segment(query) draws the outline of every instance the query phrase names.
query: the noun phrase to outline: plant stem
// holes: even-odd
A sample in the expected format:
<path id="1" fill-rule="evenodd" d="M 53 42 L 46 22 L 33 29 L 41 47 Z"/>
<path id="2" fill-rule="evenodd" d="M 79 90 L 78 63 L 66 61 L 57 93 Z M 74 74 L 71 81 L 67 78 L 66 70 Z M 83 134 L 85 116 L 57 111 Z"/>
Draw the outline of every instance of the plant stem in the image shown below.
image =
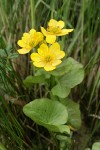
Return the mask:
<path id="1" fill-rule="evenodd" d="M 81 34 L 81 63 L 83 59 L 83 47 L 84 43 L 83 42 L 84 38 L 83 40 L 84 32 L 84 0 L 82 2 L 82 18 L 81 31 L 82 31 Z"/>
<path id="2" fill-rule="evenodd" d="M 35 18 L 34 5 L 34 0 L 30 0 L 31 13 L 31 25 L 33 29 L 35 25 Z"/>

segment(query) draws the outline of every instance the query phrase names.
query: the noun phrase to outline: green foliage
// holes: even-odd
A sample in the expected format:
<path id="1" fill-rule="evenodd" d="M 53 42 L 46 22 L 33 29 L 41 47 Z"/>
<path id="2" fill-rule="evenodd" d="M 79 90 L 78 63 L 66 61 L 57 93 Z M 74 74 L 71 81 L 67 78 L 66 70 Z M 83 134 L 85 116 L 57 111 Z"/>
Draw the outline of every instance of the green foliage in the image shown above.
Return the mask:
<path id="1" fill-rule="evenodd" d="M 23 91 L 24 93 L 24 91 L 21 78 L 17 72 L 15 70 L 13 63 L 13 58 L 14 60 L 17 56 L 18 58 L 18 53 L 13 53 L 12 51 L 12 47 L 10 46 L 6 47 L 8 48 L 2 49 L 0 51 L 0 119 L 1 137 L 2 135 L 4 136 L 4 140 L 0 139 L 1 141 L 5 146 L 6 147 L 10 148 L 11 144 L 15 144 L 14 145 L 15 150 L 18 144 L 21 149 L 23 146 L 23 140 L 22 142 L 24 131 L 21 125 L 18 121 L 18 118 L 13 114 L 14 108 L 13 106 L 12 108 L 12 103 L 10 106 L 9 104 L 15 101 L 17 96 L 21 94 L 18 94 Z"/>
<path id="2" fill-rule="evenodd" d="M 23 110 L 26 115 L 34 121 L 40 125 L 41 125 L 52 131 L 57 132 L 61 132 L 61 133 L 65 132 L 70 133 L 70 132 L 69 128 L 65 125 L 62 125 L 66 123 L 68 118 L 68 114 L 65 106 L 60 103 L 57 101 L 52 101 L 46 98 L 41 98 L 43 99 L 37 99 L 31 102 L 24 106 Z"/>
<path id="3" fill-rule="evenodd" d="M 100 148 L 100 142 L 95 142 L 92 146 L 92 150 L 99 150 Z M 90 150 L 90 148 L 86 148 L 85 150 Z"/>
<path id="4" fill-rule="evenodd" d="M 60 76 L 65 75 L 63 74 L 70 72 L 68 71 L 72 71 L 70 70 L 74 68 L 74 64 L 76 61 L 72 58 L 70 57 L 66 59 L 56 68 L 58 69 L 56 69 L 51 72 L 50 73 L 55 76 Z"/>
<path id="5" fill-rule="evenodd" d="M 61 98 L 63 98 L 67 97 L 70 92 L 70 89 L 64 86 L 60 83 L 59 83 L 53 87 L 51 91 L 53 95 L 55 95 Z"/>
<path id="6" fill-rule="evenodd" d="M 15 93 L 17 92 L 18 93 L 22 93 L 22 88 L 24 92 L 22 81 L 20 76 L 18 72 L 16 72 L 16 71 L 13 64 L 13 59 L 15 59 L 18 55 L 17 53 L 13 53 L 12 51 L 12 47 L 10 46 L 6 47 L 8 48 L 2 49 L 1 48 L 0 55 L 0 83 L 2 86 L 0 87 L 1 89 L 0 93 L 2 93 L 1 96 L 3 93 L 3 92 L 11 96 L 16 95 Z M 18 84 L 19 86 L 19 87 L 17 86 Z M 14 83 L 16 84 L 13 84 Z"/>
<path id="7" fill-rule="evenodd" d="M 69 93 L 71 88 L 72 88 L 78 84 L 83 80 L 84 75 L 84 71 L 82 65 L 77 62 L 73 59 L 69 57 L 55 70 L 50 72 L 51 75 L 52 73 L 53 79 L 54 80 L 55 80 L 55 76 L 58 83 L 53 87 L 51 91 L 52 93 L 53 94 L 51 100 L 44 98 L 46 99 L 37 99 L 24 106 L 23 110 L 26 115 L 38 124 L 41 125 L 54 132 L 58 132 L 62 133 L 64 132 L 71 133 L 68 131 L 70 131 L 68 127 L 65 125 L 66 121 L 63 122 L 63 116 L 65 120 L 67 116 L 67 113 L 63 112 L 66 110 L 67 111 L 68 110 L 68 122 L 73 128 L 77 129 L 80 127 L 81 123 L 80 113 L 79 106 L 78 104 L 72 101 L 68 101 L 68 99 L 65 103 L 62 101 L 59 102 L 55 101 L 51 101 L 56 99 L 53 96 L 54 95 L 58 96 L 58 101 L 59 99 L 59 98 L 63 98 L 67 97 Z M 45 76 L 47 75 L 44 75 L 40 74 L 42 75 L 33 76 L 29 76 L 24 80 L 24 84 L 29 87 L 35 84 L 36 83 L 45 83 Z M 60 103 L 62 103 L 66 106 L 64 106 Z M 47 74 L 46 72 L 43 74 Z M 49 83 L 47 84 L 50 84 L 50 80 Z M 50 85 L 53 86 L 53 85 L 54 84 Z"/>
<path id="8" fill-rule="evenodd" d="M 82 65 L 72 59 L 71 58 L 72 62 L 72 66 L 69 72 L 68 72 L 61 77 L 60 76 L 59 82 L 64 86 L 70 88 L 72 88 L 82 82 L 82 81 L 84 77 L 84 71 Z"/>
<path id="9" fill-rule="evenodd" d="M 63 150 L 71 149 L 71 141 L 70 137 L 68 137 L 64 135 L 57 135 L 57 138 L 60 142 L 60 148 Z"/>
<path id="10" fill-rule="evenodd" d="M 0 150 L 6 150 L 6 149 L 0 142 Z"/>
<path id="11" fill-rule="evenodd" d="M 30 87 L 35 84 L 38 83 L 44 83 L 45 81 L 45 77 L 42 75 L 38 76 L 27 76 L 25 80 L 23 82 L 26 87 Z"/>
<path id="12" fill-rule="evenodd" d="M 100 148 L 100 142 L 95 142 L 92 146 L 92 150 L 99 150 Z"/>
<path id="13" fill-rule="evenodd" d="M 58 123 L 59 119 L 59 117 L 64 116 L 66 116 L 66 112 L 65 114 L 62 114 L 62 112 L 61 107 L 59 110 L 59 106 L 57 109 L 57 101 L 56 101 L 51 102 L 50 100 L 46 99 L 40 99 L 36 100 L 33 100 L 35 101 L 28 103 L 30 104 L 25 105 L 23 110 L 26 115 L 38 124 L 43 126 L 47 128 L 49 130 L 51 130 L 55 132 L 59 132 L 61 133 L 65 132 L 70 133 L 69 130 L 69 128 L 65 125 L 61 125 Z M 73 59 L 69 57 L 55 70 L 50 72 L 51 75 L 57 76 L 56 79 L 58 83 L 53 87 L 51 91 L 53 95 L 55 95 L 61 98 L 63 98 L 67 97 L 70 92 L 70 89 L 77 85 L 78 84 L 83 80 L 84 75 L 84 71 L 82 65 L 77 62 Z M 78 129 L 79 128 L 81 124 L 81 120 L 79 106 L 78 104 L 70 100 L 65 100 L 67 101 L 59 101 L 62 103 L 66 106 L 66 108 L 68 111 L 68 124 L 72 126 L 72 128 Z M 29 87 L 37 83 L 45 83 L 45 77 L 47 73 L 45 72 L 43 76 L 42 74 L 38 76 L 38 72 L 37 74 L 36 72 L 37 76 L 29 76 L 24 80 L 24 84 Z M 53 124 L 51 120 L 58 124 Z M 57 110 L 59 112 L 56 112 L 56 108 Z M 50 117 L 52 116 L 53 118 Z M 55 100 L 55 98 L 53 99 Z M 49 105 L 49 109 L 48 107 Z M 52 109 L 52 113 L 51 111 Z"/>
<path id="14" fill-rule="evenodd" d="M 14 141 L 16 141 L 17 144 L 21 147 L 22 147 L 22 142 L 23 134 L 24 132 L 22 128 L 15 117 L 14 116 L 10 110 L 5 100 L 0 96 L 0 103 L 1 101 L 0 110 L 0 118 L 2 118 L 1 122 L 0 123 L 0 127 L 4 129 L 3 130 L 4 132 L 8 132 L 11 136 Z M 6 112 L 9 114 L 7 115 L 4 110 L 4 109 L 6 109 Z M 9 115 L 9 119 L 8 117 Z"/>
<path id="15" fill-rule="evenodd" d="M 53 95 L 60 96 L 58 97 L 63 98 L 67 97 L 70 91 L 70 89 L 82 82 L 82 81 L 84 77 L 84 71 L 82 65 L 77 62 L 72 58 L 68 57 L 70 58 L 68 58 L 58 67 L 59 68 L 51 72 L 51 74 L 59 76 L 57 75 L 61 76 L 58 79 L 58 81 L 57 85 L 52 88 L 52 91 Z"/>
<path id="16" fill-rule="evenodd" d="M 61 103 L 65 104 L 66 107 L 68 111 L 68 117 L 69 115 L 68 120 L 68 124 L 72 126 L 72 128 L 77 129 L 79 129 L 81 125 L 81 117 L 79 105 L 80 104 L 76 103 L 73 101 L 69 99 L 65 99 L 61 101 L 63 102 Z"/>

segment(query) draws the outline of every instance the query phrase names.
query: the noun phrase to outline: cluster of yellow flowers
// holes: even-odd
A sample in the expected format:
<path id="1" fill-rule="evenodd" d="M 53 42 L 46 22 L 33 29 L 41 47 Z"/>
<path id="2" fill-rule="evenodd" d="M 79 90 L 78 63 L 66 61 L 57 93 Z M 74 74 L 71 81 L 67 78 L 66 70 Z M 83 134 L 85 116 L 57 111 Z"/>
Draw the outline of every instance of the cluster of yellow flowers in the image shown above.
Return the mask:
<path id="1" fill-rule="evenodd" d="M 60 50 L 60 45 L 56 42 L 56 36 L 62 36 L 68 34 L 74 30 L 72 29 L 62 29 L 64 26 L 64 22 L 62 21 L 57 21 L 53 19 L 51 19 L 48 24 L 47 30 L 42 27 L 41 28 L 41 32 L 37 32 L 35 29 L 32 29 L 28 32 L 30 33 L 24 33 L 21 40 L 18 41 L 18 45 L 22 48 L 17 51 L 21 54 L 25 54 L 31 51 L 35 46 L 39 45 L 37 52 L 33 52 L 31 55 L 31 59 L 33 62 L 34 66 L 39 67 L 44 67 L 45 70 L 48 71 L 54 70 L 58 64 L 59 65 L 62 61 L 60 60 L 65 56 L 65 52 L 62 50 Z M 46 39 L 43 38 L 46 37 Z"/>

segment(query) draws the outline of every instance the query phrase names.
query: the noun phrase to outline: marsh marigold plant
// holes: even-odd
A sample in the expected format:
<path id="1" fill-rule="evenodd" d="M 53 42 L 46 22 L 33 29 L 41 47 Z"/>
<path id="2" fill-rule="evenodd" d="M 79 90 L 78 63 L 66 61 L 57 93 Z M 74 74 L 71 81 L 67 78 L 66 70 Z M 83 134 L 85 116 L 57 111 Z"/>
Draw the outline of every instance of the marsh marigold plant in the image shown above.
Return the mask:
<path id="1" fill-rule="evenodd" d="M 17 51 L 21 54 L 25 54 L 29 52 L 31 53 L 30 58 L 32 63 L 36 68 L 31 67 L 32 70 L 30 75 L 25 78 L 23 82 L 25 89 L 27 95 L 28 101 L 34 99 L 23 107 L 23 111 L 25 115 L 31 119 L 36 123 L 39 125 L 43 126 L 49 130 L 52 134 L 49 134 L 54 137 L 52 139 L 56 138 L 56 140 L 59 140 L 59 144 L 60 148 L 57 145 L 57 149 L 62 149 L 64 150 L 67 145 L 67 140 L 68 142 L 68 147 L 66 147 L 68 149 L 69 145 L 69 141 L 71 141 L 72 136 L 72 132 L 75 130 L 80 128 L 81 124 L 81 117 L 79 108 L 79 104 L 76 103 L 71 100 L 68 96 L 72 88 L 79 84 L 83 79 L 84 75 L 84 71 L 82 65 L 76 61 L 72 58 L 71 57 L 63 59 L 66 54 L 65 53 L 61 48 L 59 43 L 61 42 L 57 41 L 56 42 L 56 36 L 57 36 L 61 36 L 66 35 L 73 31 L 73 29 L 63 29 L 64 25 L 64 21 L 57 21 L 53 19 L 51 19 L 48 24 L 47 30 L 43 27 L 41 27 L 41 32 L 37 32 L 35 29 L 31 29 L 28 33 L 24 33 L 21 40 L 18 41 L 18 45 L 22 48 Z M 59 41 L 59 37 L 57 39 Z M 44 146 L 43 149 L 45 149 Z M 54 136 L 53 134 L 54 131 Z M 63 145 L 64 147 L 61 146 Z"/>

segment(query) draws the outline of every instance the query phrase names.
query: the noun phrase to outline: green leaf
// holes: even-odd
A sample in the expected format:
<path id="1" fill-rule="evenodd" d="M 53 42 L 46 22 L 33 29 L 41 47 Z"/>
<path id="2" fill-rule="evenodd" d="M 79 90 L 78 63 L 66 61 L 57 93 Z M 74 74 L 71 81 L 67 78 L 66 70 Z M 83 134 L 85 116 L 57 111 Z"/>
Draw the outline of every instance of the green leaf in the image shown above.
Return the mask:
<path id="1" fill-rule="evenodd" d="M 43 69 L 38 69 L 35 74 L 37 76 L 41 76 L 41 75 L 45 77 L 45 79 L 49 79 L 51 75 L 51 74 Z"/>
<path id="2" fill-rule="evenodd" d="M 80 83 L 81 83 L 84 77 L 84 71 L 82 65 L 76 61 L 72 58 L 69 57 L 69 58 L 64 61 L 60 66 L 59 64 L 59 67 L 53 71 L 51 71 L 51 74 L 56 76 L 61 76 L 59 77 L 58 77 L 57 82 L 57 84 L 52 88 L 52 92 L 54 96 L 55 95 L 61 98 L 63 98 L 67 97 L 70 92 L 70 89 L 74 87 Z"/>
<path id="3" fill-rule="evenodd" d="M 95 142 L 92 147 L 92 150 L 100 150 L 100 142 Z"/>
<path id="4" fill-rule="evenodd" d="M 52 75 L 57 76 L 61 76 L 70 71 L 73 66 L 73 62 L 74 64 L 73 60 L 74 62 L 75 60 L 69 57 L 70 58 L 68 58 L 61 63 L 56 69 L 50 72 Z"/>
<path id="5" fill-rule="evenodd" d="M 10 54 L 9 58 L 11 59 L 16 58 L 20 55 L 17 53 L 13 53 L 11 54 Z"/>
<path id="6" fill-rule="evenodd" d="M 66 98 L 63 102 L 62 100 L 63 105 L 64 103 L 68 111 L 68 124 L 72 126 L 73 128 L 78 129 L 80 128 L 81 124 L 81 116 L 79 106 L 79 104 L 74 102 L 75 101 L 73 101 L 69 99 L 66 100 Z"/>
<path id="7" fill-rule="evenodd" d="M 0 142 L 0 150 L 6 150 L 6 149 Z"/>
<path id="8" fill-rule="evenodd" d="M 58 126 L 60 134 L 61 133 L 71 134 L 70 133 L 70 128 L 66 125 L 61 125 L 59 126 Z"/>
<path id="9" fill-rule="evenodd" d="M 49 124 L 44 126 L 45 127 L 49 130 L 54 131 L 52 132 L 57 132 L 61 133 L 70 134 L 70 128 L 66 125 L 52 125 Z"/>
<path id="10" fill-rule="evenodd" d="M 56 132 L 67 133 L 67 132 L 69 133 L 68 127 L 65 125 L 63 125 L 67 122 L 68 116 L 67 110 L 65 106 L 59 102 L 57 101 L 53 101 L 46 98 L 41 98 L 43 99 L 37 99 L 31 102 L 24 106 L 23 111 L 25 114 L 27 116 L 33 120 L 35 122 L 40 125 L 41 125 L 45 127 L 49 130 Z"/>
<path id="11" fill-rule="evenodd" d="M 53 87 L 51 91 L 53 95 L 57 96 L 61 98 L 63 98 L 67 97 L 70 92 L 70 89 L 65 87 L 59 83 L 57 85 Z"/>
<path id="12" fill-rule="evenodd" d="M 71 69 L 64 74 L 64 75 L 59 78 L 59 82 L 64 86 L 68 88 L 72 88 L 77 85 L 81 82 L 82 82 L 82 81 L 84 77 L 84 71 L 82 65 L 76 61 L 72 58 L 69 57 L 66 61 L 70 68 Z M 65 64 L 66 66 L 66 63 Z"/>
<path id="13" fill-rule="evenodd" d="M 55 76 L 60 76 L 64 75 L 64 74 L 72 71 L 78 69 L 83 68 L 82 64 L 81 64 L 72 58 L 70 57 L 66 58 L 68 59 L 63 60 L 63 62 L 59 65 L 58 66 L 55 70 L 51 71 L 50 73 Z"/>
<path id="14" fill-rule="evenodd" d="M 45 81 L 45 77 L 42 75 L 38 75 L 40 76 L 30 76 L 26 77 L 26 78 L 23 82 L 26 87 L 30 87 L 34 84 L 39 83 L 44 83 Z"/>
<path id="15" fill-rule="evenodd" d="M 67 73 L 62 77 L 59 79 L 59 82 L 64 86 L 68 88 L 73 88 L 74 87 L 80 83 L 81 83 L 84 77 L 84 70 L 82 68 L 78 68 L 78 65 L 77 68 L 74 69 Z"/>

